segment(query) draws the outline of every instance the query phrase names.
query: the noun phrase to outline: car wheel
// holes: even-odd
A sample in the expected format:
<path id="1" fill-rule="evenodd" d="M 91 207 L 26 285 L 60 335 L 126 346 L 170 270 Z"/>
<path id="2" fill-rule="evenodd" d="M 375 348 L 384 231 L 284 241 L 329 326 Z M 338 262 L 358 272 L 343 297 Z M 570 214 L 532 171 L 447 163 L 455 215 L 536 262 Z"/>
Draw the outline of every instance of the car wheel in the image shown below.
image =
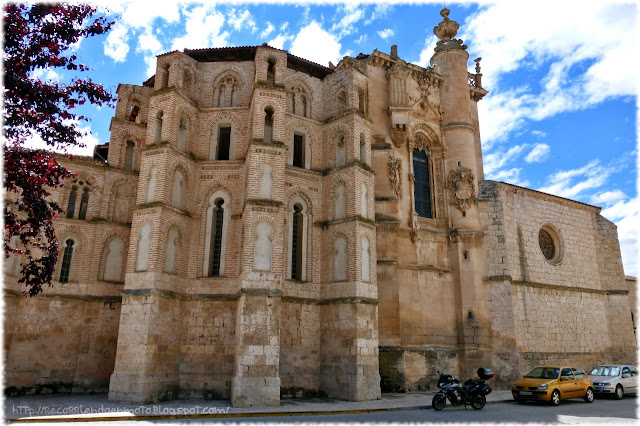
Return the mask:
<path id="1" fill-rule="evenodd" d="M 559 405 L 561 399 L 560 394 L 560 392 L 556 389 L 552 392 L 551 396 L 550 403 L 552 406 L 556 406 Z"/>
<path id="2" fill-rule="evenodd" d="M 586 393 L 584 397 L 584 401 L 588 403 L 589 403 L 593 402 L 594 398 L 594 392 L 592 388 L 588 388 Z"/>
<path id="3" fill-rule="evenodd" d="M 621 400 L 624 396 L 624 390 L 623 388 L 619 383 L 616 387 L 614 395 L 614 398 L 617 400 Z"/>

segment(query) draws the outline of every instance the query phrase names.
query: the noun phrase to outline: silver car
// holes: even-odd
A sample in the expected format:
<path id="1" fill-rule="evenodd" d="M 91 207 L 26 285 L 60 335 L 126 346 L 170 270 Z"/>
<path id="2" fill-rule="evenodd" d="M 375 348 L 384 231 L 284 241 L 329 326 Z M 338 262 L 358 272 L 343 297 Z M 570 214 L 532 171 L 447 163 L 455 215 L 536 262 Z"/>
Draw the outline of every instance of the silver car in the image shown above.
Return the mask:
<path id="1" fill-rule="evenodd" d="M 622 399 L 625 393 L 636 394 L 638 383 L 638 371 L 635 366 L 627 365 L 604 365 L 595 367 L 588 375 L 592 382 L 594 390 L 596 394 L 606 394 L 613 395 L 615 399 Z"/>

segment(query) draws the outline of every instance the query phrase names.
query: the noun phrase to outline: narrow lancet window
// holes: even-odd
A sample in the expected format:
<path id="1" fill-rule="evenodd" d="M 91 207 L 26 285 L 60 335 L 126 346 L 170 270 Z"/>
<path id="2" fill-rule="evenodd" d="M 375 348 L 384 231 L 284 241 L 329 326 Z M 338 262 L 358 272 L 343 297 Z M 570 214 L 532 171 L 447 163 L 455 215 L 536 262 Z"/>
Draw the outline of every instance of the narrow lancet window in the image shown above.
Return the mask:
<path id="1" fill-rule="evenodd" d="M 302 279 L 302 250 L 303 216 L 301 204 L 295 204 L 294 209 L 292 225 L 292 238 L 291 261 L 291 279 L 301 281 Z"/>
<path id="2" fill-rule="evenodd" d="M 69 281 L 70 271 L 72 258 L 74 247 L 74 242 L 71 238 L 65 241 L 65 245 L 61 267 L 59 282 L 62 283 L 68 283 Z"/>
<path id="3" fill-rule="evenodd" d="M 211 239 L 210 246 L 211 258 L 209 264 L 208 276 L 212 276 L 215 277 L 220 276 L 220 271 L 222 247 L 222 240 L 224 216 L 223 199 L 219 199 L 215 201 L 215 206 L 213 210 L 211 231 Z"/>
<path id="4" fill-rule="evenodd" d="M 416 148 L 413 152 L 413 161 L 415 181 L 414 183 L 415 209 L 419 216 L 427 218 L 433 218 L 431 195 L 430 166 L 429 159 L 426 152 Z"/>
<path id="5" fill-rule="evenodd" d="M 273 139 L 273 125 L 274 117 L 273 119 L 274 111 L 272 107 L 266 107 L 264 111 L 265 111 L 264 132 L 263 136 L 264 142 L 272 143 Z"/>
<path id="6" fill-rule="evenodd" d="M 123 166 L 124 170 L 131 172 L 133 171 L 134 164 L 135 146 L 134 142 L 130 141 L 127 141 L 126 144 L 124 162 Z"/>
<path id="7" fill-rule="evenodd" d="M 69 198 L 68 205 L 67 209 L 66 218 L 73 218 L 74 214 L 75 204 L 77 196 L 77 187 L 73 185 Z"/>
<path id="8" fill-rule="evenodd" d="M 85 187 L 83 189 L 83 194 L 81 198 L 81 200 L 78 219 L 85 220 L 88 207 L 89 193 L 89 188 Z"/>

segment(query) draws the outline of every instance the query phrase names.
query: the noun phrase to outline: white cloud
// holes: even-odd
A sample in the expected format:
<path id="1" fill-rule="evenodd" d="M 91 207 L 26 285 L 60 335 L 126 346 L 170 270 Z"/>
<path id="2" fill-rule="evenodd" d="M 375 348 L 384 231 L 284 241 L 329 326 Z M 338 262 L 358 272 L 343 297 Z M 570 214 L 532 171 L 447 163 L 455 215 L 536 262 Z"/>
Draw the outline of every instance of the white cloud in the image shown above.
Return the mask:
<path id="1" fill-rule="evenodd" d="M 225 22 L 224 15 L 216 10 L 213 6 L 204 5 L 197 7 L 186 13 L 187 18 L 185 24 L 186 34 L 173 40 L 171 50 L 183 50 L 184 48 L 195 49 L 199 48 L 226 47 L 229 35 L 229 31 L 219 32 Z"/>
<path id="2" fill-rule="evenodd" d="M 546 137 L 547 135 L 548 134 L 542 131 L 536 130 L 532 130 L 530 133 L 535 136 L 540 137 Z"/>
<path id="3" fill-rule="evenodd" d="M 36 68 L 31 74 L 31 78 L 54 82 L 60 82 L 61 76 L 52 68 Z"/>
<path id="4" fill-rule="evenodd" d="M 506 170 L 501 170 L 493 175 L 491 179 L 499 181 L 505 182 L 524 187 L 528 187 L 530 183 L 528 180 L 521 180 L 520 176 L 521 168 L 513 168 Z"/>
<path id="5" fill-rule="evenodd" d="M 562 197 L 574 199 L 586 190 L 598 188 L 604 185 L 611 174 L 618 170 L 613 167 L 601 166 L 596 158 L 581 168 L 556 172 L 548 178 L 548 184 L 537 190 Z"/>
<path id="6" fill-rule="evenodd" d="M 638 247 L 638 243 L 640 236 L 640 229 L 637 224 L 640 223 L 640 198 L 636 198 L 627 200 L 619 200 L 614 204 L 602 210 L 601 215 L 614 222 L 618 229 L 618 233 L 624 269 L 626 275 L 638 276 L 638 258 L 639 254 Z"/>
<path id="7" fill-rule="evenodd" d="M 294 39 L 291 46 L 291 53 L 304 58 L 326 66 L 330 61 L 336 63 L 343 57 L 340 53 L 341 45 L 334 35 L 322 29 L 320 25 L 314 19 L 311 23 L 301 29 Z"/>
<path id="8" fill-rule="evenodd" d="M 392 4 L 388 3 L 377 3 L 374 9 L 374 10 L 371 14 L 369 19 L 365 20 L 364 25 L 368 25 L 372 23 L 374 20 L 385 16 L 393 6 Z"/>
<path id="9" fill-rule="evenodd" d="M 267 22 L 267 27 L 261 32 L 260 37 L 263 39 L 269 36 L 275 29 L 274 25 L 270 22 Z"/>
<path id="10" fill-rule="evenodd" d="M 488 179 L 492 179 L 499 180 L 498 174 L 499 169 L 503 168 L 508 162 L 514 162 L 527 146 L 526 144 L 522 145 L 517 145 L 510 148 L 505 152 L 501 151 L 495 152 L 484 156 L 483 163 L 484 172 Z"/>
<path id="11" fill-rule="evenodd" d="M 378 36 L 385 40 L 394 35 L 394 31 L 392 29 L 388 28 L 383 30 L 377 32 Z"/>
<path id="12" fill-rule="evenodd" d="M 618 189 L 614 189 L 616 190 L 601 192 L 596 194 L 591 197 L 589 203 L 594 205 L 609 204 L 617 202 L 628 198 L 628 196 L 622 191 Z"/>
<path id="13" fill-rule="evenodd" d="M 269 41 L 268 44 L 270 46 L 279 49 L 284 50 L 284 43 L 292 40 L 294 36 L 280 34 L 275 38 Z"/>
<path id="14" fill-rule="evenodd" d="M 361 44 L 367 41 L 367 34 L 362 34 L 358 39 L 354 41 L 354 43 L 359 44 Z"/>
<path id="15" fill-rule="evenodd" d="M 338 40 L 358 30 L 355 24 L 363 18 L 365 14 L 365 10 L 356 3 L 347 3 L 347 4 L 338 8 L 338 13 L 337 22 L 331 27 L 330 32 L 335 34 Z"/>
<path id="16" fill-rule="evenodd" d="M 127 25 L 116 23 L 108 34 L 103 46 L 105 55 L 111 58 L 116 62 L 124 62 L 129 51 L 128 38 L 129 38 Z"/>
<path id="17" fill-rule="evenodd" d="M 420 53 L 418 61 L 413 63 L 424 68 L 428 67 L 430 64 L 430 59 L 433 55 L 435 46 L 438 39 L 434 34 L 430 37 L 426 39 L 424 47 Z"/>
<path id="18" fill-rule="evenodd" d="M 550 146 L 543 143 L 538 143 L 533 148 L 525 158 L 526 163 L 540 163 L 544 161 L 549 156 L 550 152 Z"/>
<path id="19" fill-rule="evenodd" d="M 479 106 L 482 117 L 481 133 L 490 146 L 496 140 L 502 140 L 528 120 L 540 120 L 564 111 L 583 109 L 612 96 L 636 95 L 637 87 L 635 57 L 627 52 L 640 50 L 637 23 L 637 7 L 632 4 L 607 2 L 595 3 L 589 7 L 576 7 L 573 2 L 540 1 L 527 7 L 527 13 L 523 14 L 518 3 L 505 1 L 489 5 L 460 26 L 463 32 L 459 37 L 469 41 L 472 57 L 481 52 L 485 66 L 483 70 L 483 86 L 491 92 Z M 509 72 L 526 72 L 529 68 L 547 70 L 540 87 L 517 87 L 502 91 L 499 84 L 503 75 Z"/>
<path id="20" fill-rule="evenodd" d="M 156 55 L 162 52 L 163 46 L 156 37 L 152 34 L 150 30 L 148 30 L 138 37 L 138 45 L 137 49 L 140 51 L 148 51 Z"/>
<path id="21" fill-rule="evenodd" d="M 228 22 L 236 31 L 240 31 L 244 29 L 248 29 L 252 34 L 256 32 L 258 28 L 250 13 L 247 9 L 241 12 L 237 12 L 235 8 L 231 8 L 228 14 Z"/>
<path id="22" fill-rule="evenodd" d="M 100 143 L 99 139 L 92 133 L 90 125 L 86 122 L 72 121 L 66 120 L 64 124 L 75 122 L 77 130 L 83 134 L 78 141 L 86 146 L 82 147 L 76 145 L 63 147 L 59 146 L 51 147 L 53 146 L 47 144 L 39 135 L 34 134 L 29 138 L 25 140 L 24 147 L 32 149 L 41 149 L 63 153 L 82 156 L 92 156 L 94 147 Z"/>

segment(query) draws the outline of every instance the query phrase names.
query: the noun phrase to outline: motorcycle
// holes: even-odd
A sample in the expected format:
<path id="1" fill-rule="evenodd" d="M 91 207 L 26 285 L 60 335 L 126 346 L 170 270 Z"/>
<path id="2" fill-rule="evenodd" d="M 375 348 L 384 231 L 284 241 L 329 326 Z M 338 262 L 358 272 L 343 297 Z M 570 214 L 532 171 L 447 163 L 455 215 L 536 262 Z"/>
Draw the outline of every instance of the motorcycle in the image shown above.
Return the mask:
<path id="1" fill-rule="evenodd" d="M 447 398 L 453 406 L 457 406 L 464 404 L 466 410 L 467 403 L 477 410 L 482 409 L 486 403 L 486 397 L 492 390 L 491 386 L 484 382 L 493 377 L 494 373 L 490 369 L 479 368 L 477 372 L 479 379 L 469 379 L 463 384 L 457 379 L 450 375 L 441 374 L 439 379 L 437 385 L 440 390 L 435 394 L 432 400 L 432 407 L 436 410 L 441 410 L 445 407 Z"/>

